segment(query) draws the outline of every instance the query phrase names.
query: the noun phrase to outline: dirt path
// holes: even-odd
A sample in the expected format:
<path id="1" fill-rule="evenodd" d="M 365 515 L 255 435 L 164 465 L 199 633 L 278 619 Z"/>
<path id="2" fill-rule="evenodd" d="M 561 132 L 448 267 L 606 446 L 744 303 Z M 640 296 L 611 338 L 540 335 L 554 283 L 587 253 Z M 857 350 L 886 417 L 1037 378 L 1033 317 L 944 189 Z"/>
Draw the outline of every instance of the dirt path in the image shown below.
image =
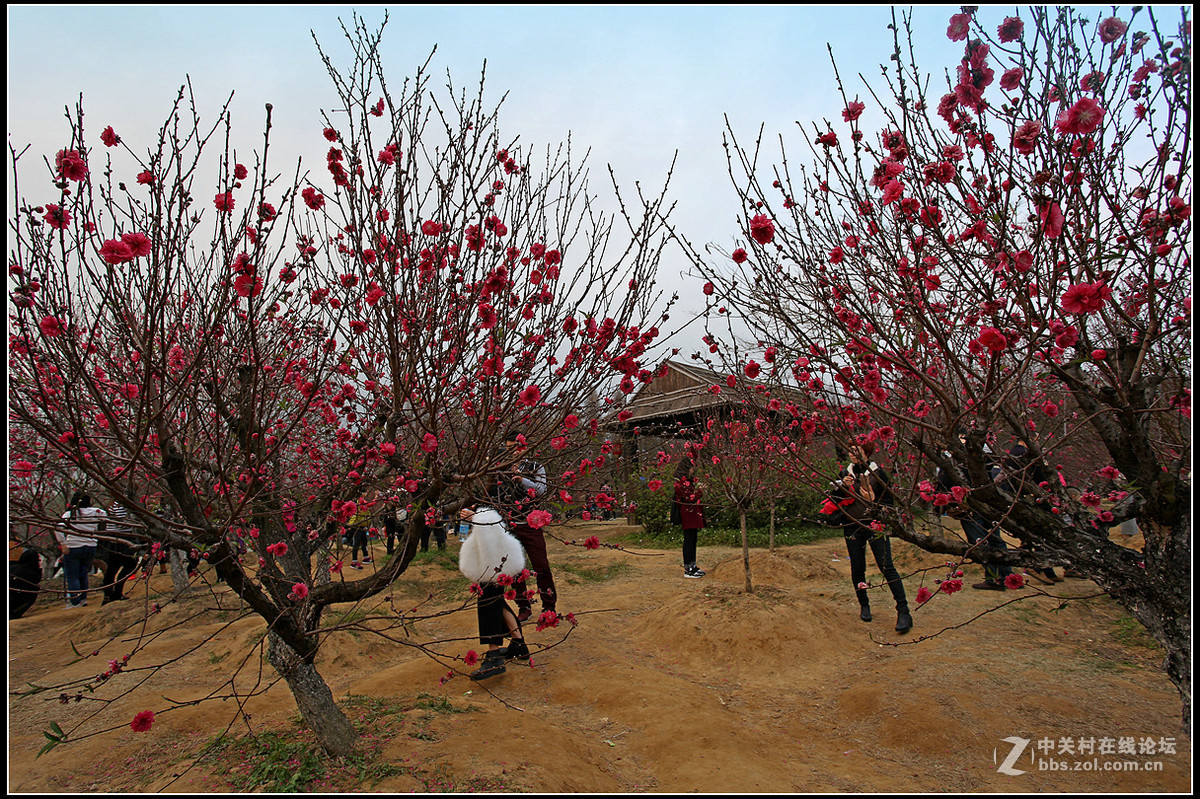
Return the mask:
<path id="1" fill-rule="evenodd" d="M 1191 786 L 1191 741 L 1180 729 L 1178 695 L 1157 666 L 1162 654 L 1107 598 L 1064 603 L 1044 597 L 1011 605 L 921 643 L 894 646 L 963 622 L 1023 592 L 942 594 L 916 612 L 913 632 L 899 637 L 884 597 L 875 600 L 875 622 L 859 622 L 842 543 L 836 540 L 751 555 L 754 595 L 744 595 L 740 550 L 701 549 L 704 580 L 684 580 L 677 555 L 549 545 L 564 610 L 578 613 L 578 628 L 527 632 L 534 651 L 532 666 L 510 664 L 507 674 L 476 684 L 460 676 L 441 683 L 448 668 L 410 647 L 354 631 L 334 634 L 319 665 L 337 697 L 358 708 L 374 702 L 399 702 L 406 712 L 368 725 L 366 742 L 380 753 L 376 762 L 405 768 L 357 786 L 368 791 L 693 792 L 1187 792 Z M 96 728 L 115 728 L 35 758 L 51 720 L 66 728 L 99 705 L 9 698 L 9 790 L 19 792 L 120 791 L 227 792 L 226 761 L 188 766 L 207 740 L 237 717 L 232 701 L 215 701 L 158 713 L 151 733 L 131 733 L 127 723 L 137 711 L 200 698 L 231 677 L 240 648 L 261 638 L 261 627 L 247 619 L 118 701 Z M 86 654 L 140 609 L 130 602 L 70 611 L 47 602 L 9 625 L 9 687 L 100 673 L 121 644 L 108 645 L 97 657 L 75 663 L 70 641 Z M 192 599 L 155 617 L 158 627 L 173 623 L 137 661 L 182 650 L 223 629 L 217 612 L 189 618 Z M 475 648 L 473 611 L 419 623 L 414 640 L 455 639 L 436 647 L 451 655 Z M 434 560 L 417 563 L 393 598 L 396 608 L 409 608 L 458 575 Z M 293 725 L 296 706 L 279 685 L 245 703 L 259 732 Z M 557 531 L 563 538 L 614 537 L 622 528 L 615 522 Z M 897 563 L 905 573 L 938 560 L 896 542 Z M 1050 590 L 1061 596 L 1095 594 L 1092 583 L 1072 579 Z M 134 686 L 141 671 L 115 677 L 97 696 Z M 1008 738 L 1029 740 L 1007 775 L 999 770 L 1015 745 Z M 241 670 L 237 685 L 243 693 L 258 676 L 257 666 Z M 155 576 L 151 588 L 165 591 L 168 578 Z M 910 598 L 921 580 L 910 578 Z"/>

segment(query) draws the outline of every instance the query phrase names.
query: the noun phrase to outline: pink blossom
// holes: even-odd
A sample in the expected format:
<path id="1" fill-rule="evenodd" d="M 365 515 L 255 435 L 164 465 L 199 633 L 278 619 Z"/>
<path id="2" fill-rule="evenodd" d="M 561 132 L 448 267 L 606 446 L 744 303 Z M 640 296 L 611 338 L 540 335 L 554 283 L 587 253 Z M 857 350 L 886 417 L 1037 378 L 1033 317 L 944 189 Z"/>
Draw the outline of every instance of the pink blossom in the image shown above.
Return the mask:
<path id="1" fill-rule="evenodd" d="M 58 229 L 65 229 L 73 218 L 68 210 L 57 205 L 49 203 L 45 205 L 46 212 L 44 218 L 51 228 Z"/>
<path id="2" fill-rule="evenodd" d="M 541 398 L 541 388 L 535 384 L 532 384 L 520 392 L 519 399 L 522 406 L 527 407 L 532 407 L 538 404 Z"/>
<path id="3" fill-rule="evenodd" d="M 1058 203 L 1050 202 L 1038 206 L 1039 217 L 1042 223 L 1042 232 L 1047 238 L 1054 239 L 1062 234 L 1065 218 Z"/>
<path id="4" fill-rule="evenodd" d="M 137 713 L 131 722 L 129 727 L 136 732 L 141 732 L 150 731 L 154 718 L 154 711 L 146 710 Z"/>
<path id="5" fill-rule="evenodd" d="M 951 16 L 947 32 L 948 38 L 952 41 L 962 41 L 967 38 L 969 31 L 969 26 L 971 19 L 971 15 L 966 13 L 961 13 Z"/>
<path id="6" fill-rule="evenodd" d="M 101 133 L 101 141 L 108 147 L 117 146 L 121 141 L 120 137 L 116 134 L 111 126 L 107 126 Z"/>
<path id="7" fill-rule="evenodd" d="M 221 212 L 229 212 L 234 209 L 235 201 L 230 191 L 216 194 L 214 200 L 214 204 L 217 210 Z"/>
<path id="8" fill-rule="evenodd" d="M 1105 113 L 1096 100 L 1090 97 L 1080 99 L 1069 108 L 1060 113 L 1055 123 L 1056 130 L 1065 135 L 1087 135 L 1097 129 Z"/>
<path id="9" fill-rule="evenodd" d="M 130 232 L 122 235 L 121 242 L 129 248 L 134 258 L 146 256 L 150 254 L 152 250 L 152 242 L 145 234 L 138 232 Z"/>
<path id="10" fill-rule="evenodd" d="M 1042 126 L 1040 122 L 1030 120 L 1025 122 L 1014 131 L 1013 140 L 1014 148 L 1020 153 L 1028 155 L 1033 153 L 1035 149 L 1036 143 L 1042 132 Z"/>
<path id="11" fill-rule="evenodd" d="M 537 509 L 529 512 L 526 518 L 526 523 L 531 527 L 535 529 L 540 529 L 546 526 L 552 519 L 552 514 L 546 510 Z"/>
<path id="12" fill-rule="evenodd" d="M 949 579 L 942 582 L 939 587 L 939 590 L 949 595 L 954 593 L 962 589 L 963 583 L 962 579 Z"/>
<path id="13" fill-rule="evenodd" d="M 586 550 L 594 550 L 600 548 L 600 542 L 597 536 L 592 536 L 585 540 L 584 546 Z"/>
<path id="14" fill-rule="evenodd" d="M 432 433 L 426 433 L 423 438 L 421 445 L 422 450 L 427 453 L 432 453 L 437 450 L 439 442 L 437 436 Z"/>
<path id="15" fill-rule="evenodd" d="M 1008 342 L 1006 338 L 998 329 L 991 327 L 985 327 L 981 330 L 978 340 L 981 345 L 992 352 L 1000 352 L 1007 348 Z"/>
<path id="16" fill-rule="evenodd" d="M 843 111 L 843 119 L 848 122 L 857 120 L 865 109 L 865 104 L 856 100 L 849 102 L 847 106 Z"/>
<path id="17" fill-rule="evenodd" d="M 765 215 L 760 214 L 753 217 L 750 221 L 749 228 L 751 237 L 760 244 L 764 245 L 769 243 L 774 239 L 775 233 L 775 227 L 773 221 Z"/>
<path id="18" fill-rule="evenodd" d="M 885 186 L 882 197 L 882 202 L 886 205 L 891 203 L 903 196 L 905 187 L 899 180 L 893 179 Z"/>
<path id="19" fill-rule="evenodd" d="M 1102 21 L 1099 25 L 1098 29 L 1101 42 L 1107 44 L 1112 43 L 1124 35 L 1127 29 L 1127 24 L 1123 21 L 1115 17 L 1111 17 Z"/>
<path id="20" fill-rule="evenodd" d="M 1023 21 L 1018 17 L 1006 17 L 998 28 L 998 37 L 1000 42 L 1005 43 L 1015 41 L 1021 38 L 1024 26 Z"/>
<path id="21" fill-rule="evenodd" d="M 307 597 L 309 593 L 309 587 L 304 582 L 298 582 L 292 586 L 292 590 L 289 596 L 295 600 L 301 600 Z"/>
<path id="22" fill-rule="evenodd" d="M 133 253 L 128 244 L 118 240 L 107 240 L 102 245 L 99 252 L 104 261 L 109 264 L 116 265 L 126 263 L 134 259 Z"/>
<path id="23" fill-rule="evenodd" d="M 47 316 L 42 318 L 39 324 L 39 329 L 44 336 L 52 338 L 61 335 L 63 332 L 62 324 L 58 318 L 51 316 Z"/>
<path id="24" fill-rule="evenodd" d="M 57 153 L 55 163 L 57 171 L 62 178 L 79 182 L 84 180 L 88 174 L 88 168 L 82 155 L 76 151 L 63 149 Z"/>
<path id="25" fill-rule="evenodd" d="M 33 464 L 25 460 L 19 460 L 13 464 L 13 476 L 19 479 L 25 479 L 31 477 L 34 466 Z"/>
<path id="26" fill-rule="evenodd" d="M 1078 314 L 1093 313 L 1101 310 L 1105 303 L 1111 299 L 1111 289 L 1101 281 L 1094 283 L 1083 283 L 1071 285 L 1061 297 L 1061 304 L 1064 311 L 1068 313 Z"/>
<path id="27" fill-rule="evenodd" d="M 1014 572 L 1006 576 L 1004 581 L 1005 587 L 1011 590 L 1016 590 L 1024 587 L 1025 583 L 1023 575 Z"/>
<path id="28" fill-rule="evenodd" d="M 929 600 L 933 595 L 933 594 L 927 586 L 921 586 L 918 590 L 916 596 L 916 602 L 919 604 L 923 604 Z"/>
<path id="29" fill-rule="evenodd" d="M 1020 88 L 1024 80 L 1024 70 L 1019 67 L 1014 67 L 1005 71 L 1002 75 L 999 83 L 1001 90 L 1010 91 Z"/>

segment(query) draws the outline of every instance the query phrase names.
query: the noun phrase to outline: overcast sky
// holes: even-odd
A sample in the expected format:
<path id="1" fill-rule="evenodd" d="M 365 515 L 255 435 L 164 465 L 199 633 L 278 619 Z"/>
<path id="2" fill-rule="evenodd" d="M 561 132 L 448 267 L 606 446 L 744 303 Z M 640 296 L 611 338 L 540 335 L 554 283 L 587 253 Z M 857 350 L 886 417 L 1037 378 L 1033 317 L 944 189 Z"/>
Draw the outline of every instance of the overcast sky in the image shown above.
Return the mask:
<path id="1" fill-rule="evenodd" d="M 870 102 L 859 73 L 879 86 L 879 67 L 890 55 L 889 6 L 461 6 L 392 6 L 384 44 L 386 69 L 393 85 L 412 73 L 436 44 L 433 74 L 451 73 L 458 85 L 473 86 L 485 59 L 492 99 L 507 91 L 500 130 L 529 144 L 559 143 L 570 131 L 577 149 L 590 148 L 594 191 L 606 189 L 605 165 L 612 164 L 622 185 L 660 186 L 676 150 L 679 154 L 672 194 L 678 202 L 675 225 L 695 243 L 715 242 L 728 250 L 736 246 L 738 205 L 727 175 L 721 140 L 725 114 L 748 140 L 764 125 L 768 140 L 785 134 L 798 155 L 804 152 L 796 122 L 841 121 L 842 100 L 836 91 L 827 43 L 831 46 L 848 93 Z M 91 135 L 110 124 L 129 141 L 140 130 L 147 143 L 166 116 L 181 84 L 189 75 L 202 111 L 213 118 L 230 91 L 234 91 L 233 124 L 250 149 L 260 140 L 264 103 L 273 103 L 274 147 L 320 167 L 327 144 L 320 135 L 322 109 L 332 106 L 332 87 L 313 43 L 313 33 L 332 54 L 348 60 L 338 24 L 355 10 L 373 27 L 383 18 L 384 6 L 12 6 L 8 6 L 8 131 L 10 144 L 51 155 L 68 141 L 64 110 L 82 95 Z M 958 6 L 917 6 L 915 43 L 924 64 L 941 69 L 961 59 L 962 44 L 947 41 L 946 25 Z M 1011 10 L 983 8 L 993 26 Z M 674 280 L 683 265 L 670 265 L 664 279 Z"/>

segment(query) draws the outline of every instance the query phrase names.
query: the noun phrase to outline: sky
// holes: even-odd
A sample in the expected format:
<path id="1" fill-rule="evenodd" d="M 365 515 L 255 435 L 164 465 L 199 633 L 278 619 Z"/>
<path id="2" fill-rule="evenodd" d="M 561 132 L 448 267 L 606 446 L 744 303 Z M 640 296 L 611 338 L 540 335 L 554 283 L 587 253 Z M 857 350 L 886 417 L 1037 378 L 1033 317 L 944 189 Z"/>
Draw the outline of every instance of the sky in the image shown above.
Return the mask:
<path id="1" fill-rule="evenodd" d="M 398 6 L 8 6 L 8 137 L 12 146 L 51 156 L 69 140 L 64 110 L 82 98 L 91 135 L 110 124 L 128 142 L 141 130 L 148 147 L 184 81 L 190 78 L 201 112 L 212 119 L 233 90 L 233 127 L 250 149 L 260 142 L 264 103 L 273 104 L 273 149 L 277 156 L 298 155 L 313 167 L 321 167 L 327 143 L 320 136 L 322 109 L 333 105 L 333 87 L 314 46 L 313 35 L 340 65 L 350 63 L 338 20 L 350 21 L 355 10 L 372 28 L 389 15 L 384 41 L 385 68 L 393 85 L 414 72 L 436 45 L 431 72 L 436 76 L 452 75 L 456 85 L 474 87 L 486 59 L 488 95 L 497 102 L 507 92 L 499 121 L 502 133 L 542 147 L 571 136 L 576 150 L 591 148 L 592 190 L 604 195 L 609 164 L 623 187 L 660 187 L 675 156 L 678 160 L 669 195 L 677 204 L 673 219 L 679 232 L 698 246 L 711 242 L 731 251 L 737 245 L 739 204 L 726 167 L 722 136 L 727 116 L 739 136 L 750 142 L 762 125 L 768 142 L 784 135 L 796 157 L 806 153 L 798 125 L 826 119 L 840 124 L 843 102 L 836 89 L 828 45 L 832 50 L 848 94 L 870 102 L 860 74 L 876 85 L 891 48 L 890 6 L 725 5 L 617 6 L 426 5 Z M 962 44 L 947 41 L 946 26 L 957 5 L 915 7 L 916 47 L 925 64 L 951 67 L 961 56 Z M 673 253 L 659 275 L 664 283 L 686 285 L 686 263 Z"/>

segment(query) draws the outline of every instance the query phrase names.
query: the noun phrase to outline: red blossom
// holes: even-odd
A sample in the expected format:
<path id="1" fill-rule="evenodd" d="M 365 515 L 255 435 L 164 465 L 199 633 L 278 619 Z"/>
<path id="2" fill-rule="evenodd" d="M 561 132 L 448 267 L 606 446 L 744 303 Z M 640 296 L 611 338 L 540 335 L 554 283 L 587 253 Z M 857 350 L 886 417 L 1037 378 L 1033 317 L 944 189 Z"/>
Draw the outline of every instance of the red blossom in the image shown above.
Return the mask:
<path id="1" fill-rule="evenodd" d="M 522 406 L 527 407 L 532 407 L 538 404 L 541 398 L 541 388 L 535 384 L 531 384 L 519 393 L 519 399 Z"/>
<path id="2" fill-rule="evenodd" d="M 138 184 L 143 185 L 152 185 L 155 181 L 155 177 L 153 173 L 148 170 L 146 170 L 139 173 L 136 178 Z"/>
<path id="3" fill-rule="evenodd" d="M 775 227 L 773 221 L 765 215 L 760 214 L 753 217 L 750 221 L 750 234 L 754 240 L 763 245 L 770 243 L 774 239 L 775 233 Z"/>
<path id="4" fill-rule="evenodd" d="M 1022 20 L 1018 17 L 1006 17 L 998 28 L 998 36 L 1000 42 L 1005 43 L 1015 41 L 1022 37 L 1024 25 Z"/>
<path id="5" fill-rule="evenodd" d="M 597 536 L 592 536 L 585 540 L 584 546 L 586 550 L 594 550 L 600 548 L 600 542 Z"/>
<path id="6" fill-rule="evenodd" d="M 1112 296 L 1110 288 L 1101 281 L 1094 283 L 1082 283 L 1070 285 L 1061 298 L 1061 305 L 1065 312 L 1075 314 L 1086 314 L 1098 312 Z"/>
<path id="7" fill-rule="evenodd" d="M 135 732 L 142 732 L 149 731 L 153 723 L 154 717 L 153 711 L 145 710 L 136 714 L 129 726 Z"/>
<path id="8" fill-rule="evenodd" d="M 1011 573 L 1005 577 L 1004 583 L 1007 589 L 1016 590 L 1024 587 L 1025 583 L 1023 575 L 1016 573 Z"/>
<path id="9" fill-rule="evenodd" d="M 107 126 L 101 133 L 101 139 L 105 146 L 110 147 L 118 145 L 121 141 L 120 137 L 116 134 L 111 126 Z"/>
<path id="10" fill-rule="evenodd" d="M 479 658 L 478 653 L 474 650 L 469 650 L 463 657 L 464 665 L 471 667 L 477 665 L 479 662 Z"/>
<path id="11" fill-rule="evenodd" d="M 63 332 L 62 324 L 58 318 L 51 316 L 46 316 L 39 321 L 39 329 L 44 336 L 52 338 L 61 335 Z"/>
<path id="12" fill-rule="evenodd" d="M 307 187 L 301 193 L 303 200 L 310 209 L 314 210 L 318 210 L 324 205 L 325 201 L 324 195 L 317 192 L 315 188 L 311 187 Z"/>
<path id="13" fill-rule="evenodd" d="M 954 593 L 962 589 L 963 583 L 961 579 L 949 579 L 942 582 L 939 587 L 939 590 L 949 595 Z"/>
<path id="14" fill-rule="evenodd" d="M 1062 234 L 1065 218 L 1058 203 L 1050 202 L 1038 206 L 1039 216 L 1042 222 L 1042 231 L 1047 238 L 1054 239 Z"/>
<path id="15" fill-rule="evenodd" d="M 742 248 L 737 248 L 732 252 L 731 257 L 734 262 L 740 264 L 745 262 L 748 258 L 747 252 Z"/>
<path id="16" fill-rule="evenodd" d="M 1123 36 L 1127 29 L 1127 24 L 1123 21 L 1115 17 L 1111 17 L 1102 21 L 1098 27 L 1099 36 L 1103 44 L 1110 44 Z"/>
<path id="17" fill-rule="evenodd" d="M 229 212 L 234 209 L 235 201 L 230 191 L 216 194 L 214 200 L 214 204 L 217 210 L 221 212 Z"/>
<path id="18" fill-rule="evenodd" d="M 865 108 L 865 104 L 856 100 L 848 103 L 842 113 L 844 121 L 850 122 L 858 119 Z"/>
<path id="19" fill-rule="evenodd" d="M 919 604 L 923 604 L 929 600 L 933 596 L 933 592 L 926 586 L 921 586 L 918 590 L 916 596 L 916 602 Z"/>
<path id="20" fill-rule="evenodd" d="M 46 204 L 45 208 L 46 212 L 44 218 L 48 225 L 55 229 L 65 229 L 69 224 L 72 218 L 70 212 L 66 209 L 54 204 Z"/>
<path id="21" fill-rule="evenodd" d="M 1080 99 L 1069 108 L 1060 113 L 1055 123 L 1056 130 L 1065 135 L 1087 135 L 1094 131 L 1099 125 L 1105 112 L 1094 98 L 1086 97 Z"/>
<path id="22" fill-rule="evenodd" d="M 1020 88 L 1024 80 L 1024 70 L 1020 67 L 1014 67 L 1007 70 L 1002 74 L 999 85 L 1002 90 L 1011 91 Z"/>
<path id="23" fill-rule="evenodd" d="M 969 31 L 969 26 L 971 19 L 971 15 L 966 13 L 960 13 L 951 16 L 947 32 L 948 38 L 952 41 L 961 41 L 967 38 Z"/>
<path id="24" fill-rule="evenodd" d="M 62 178 L 79 182 L 85 179 L 88 174 L 88 168 L 82 155 L 76 151 L 63 149 L 57 153 L 55 163 L 57 171 Z"/>

